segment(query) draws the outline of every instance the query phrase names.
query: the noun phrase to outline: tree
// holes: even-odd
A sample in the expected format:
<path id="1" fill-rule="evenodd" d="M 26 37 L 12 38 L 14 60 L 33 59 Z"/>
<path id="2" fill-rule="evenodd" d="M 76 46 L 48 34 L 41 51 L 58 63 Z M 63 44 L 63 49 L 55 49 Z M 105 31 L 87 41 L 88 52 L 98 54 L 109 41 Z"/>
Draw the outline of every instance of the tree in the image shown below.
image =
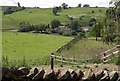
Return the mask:
<path id="1" fill-rule="evenodd" d="M 120 36 L 120 0 L 113 0 L 115 1 L 114 6 L 108 8 L 110 9 L 106 10 L 106 14 L 105 23 L 106 21 L 104 29 L 105 30 L 107 31 L 105 32 L 103 38 L 104 36 L 104 40 L 106 40 L 108 44 L 109 43 L 113 42 L 114 38 L 117 39 L 118 39 L 117 42 L 117 44 L 120 44 L 120 40 L 119 42 Z M 109 5 L 113 3 L 114 2 L 110 2 L 110 4 Z M 107 41 L 106 37 L 107 39 L 108 37 L 109 41 Z M 110 31 L 111 33 L 109 33 Z M 112 29 L 112 32 L 111 31 Z"/>
<path id="2" fill-rule="evenodd" d="M 59 27 L 61 23 L 59 22 L 61 21 L 55 19 L 50 22 L 51 26 L 53 29 Z"/>
<path id="3" fill-rule="evenodd" d="M 78 5 L 78 7 L 81 7 L 82 6 L 80 2 Z"/>
<path id="4" fill-rule="evenodd" d="M 18 3 L 18 7 L 21 7 L 20 3 L 18 1 L 17 5 Z"/>
<path id="5" fill-rule="evenodd" d="M 63 8 L 63 9 L 67 9 L 68 5 L 69 4 L 64 3 L 62 4 Z"/>
<path id="6" fill-rule="evenodd" d="M 73 20 L 72 22 L 71 20 L 70 27 L 71 29 L 77 31 L 78 31 L 80 27 L 80 23 L 79 20 Z"/>
<path id="7" fill-rule="evenodd" d="M 58 15 L 57 14 L 58 11 L 56 7 L 52 9 L 54 10 L 52 11 L 54 15 Z"/>
<path id="8" fill-rule="evenodd" d="M 100 21 L 98 22 L 97 22 L 93 25 L 92 32 L 93 36 L 95 36 L 96 37 L 96 41 L 97 41 L 97 37 L 102 37 L 101 36 L 101 32 L 102 26 Z"/>

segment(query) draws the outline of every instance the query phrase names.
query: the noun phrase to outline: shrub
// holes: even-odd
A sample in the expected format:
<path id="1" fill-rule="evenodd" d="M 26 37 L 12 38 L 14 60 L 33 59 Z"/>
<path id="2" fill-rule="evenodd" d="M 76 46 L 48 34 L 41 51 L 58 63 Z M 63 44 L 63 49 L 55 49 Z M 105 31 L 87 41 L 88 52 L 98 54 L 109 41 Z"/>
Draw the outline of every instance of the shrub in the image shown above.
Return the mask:
<path id="1" fill-rule="evenodd" d="M 99 11 L 100 12 L 102 12 L 101 8 Z"/>
<path id="2" fill-rule="evenodd" d="M 81 20 L 83 20 L 83 17 L 81 16 L 78 18 Z"/>
<path id="3" fill-rule="evenodd" d="M 64 31 L 62 35 L 65 36 L 70 36 L 70 31 Z"/>
<path id="4" fill-rule="evenodd" d="M 92 13 L 95 13 L 93 10 Z"/>
<path id="5" fill-rule="evenodd" d="M 57 32 L 61 35 L 63 34 L 63 31 L 61 30 Z"/>
<path id="6" fill-rule="evenodd" d="M 77 35 L 77 32 L 75 30 L 71 30 L 73 31 L 70 31 L 70 35 Z"/>

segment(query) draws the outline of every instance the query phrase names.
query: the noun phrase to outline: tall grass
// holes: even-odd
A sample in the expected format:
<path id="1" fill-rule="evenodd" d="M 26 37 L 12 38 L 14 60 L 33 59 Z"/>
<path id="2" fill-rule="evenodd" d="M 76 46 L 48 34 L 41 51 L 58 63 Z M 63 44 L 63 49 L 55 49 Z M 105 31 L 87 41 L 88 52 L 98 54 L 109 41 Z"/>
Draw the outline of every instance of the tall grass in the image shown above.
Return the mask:
<path id="1" fill-rule="evenodd" d="M 2 65 L 5 67 L 17 67 L 15 68 L 24 67 L 28 67 L 35 66 L 46 65 L 50 64 L 50 57 L 46 57 L 42 59 L 43 58 L 30 59 L 26 59 L 28 58 L 24 57 L 19 60 L 14 60 L 12 61 L 8 59 L 10 58 L 6 55 L 5 55 L 3 56 L 2 57 Z"/>

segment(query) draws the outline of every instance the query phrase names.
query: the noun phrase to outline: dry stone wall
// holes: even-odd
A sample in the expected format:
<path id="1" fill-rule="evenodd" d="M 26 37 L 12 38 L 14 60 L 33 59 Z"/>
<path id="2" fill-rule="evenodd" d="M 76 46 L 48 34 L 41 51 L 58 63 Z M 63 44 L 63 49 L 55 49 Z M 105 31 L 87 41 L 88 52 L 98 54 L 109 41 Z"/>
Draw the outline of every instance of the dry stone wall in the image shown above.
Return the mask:
<path id="1" fill-rule="evenodd" d="M 37 68 L 29 68 L 23 67 L 18 69 L 14 68 L 9 68 L 11 69 L 3 67 L 2 70 L 2 80 L 0 81 L 120 81 L 120 79 L 119 72 L 117 71 L 113 71 L 109 72 L 106 70 L 102 70 L 95 73 L 91 70 L 93 69 L 88 69 L 88 71 L 84 72 L 83 73 L 80 69 L 72 70 L 74 69 L 69 69 L 59 70 L 61 69 L 54 70 L 48 69 L 50 70 L 46 70 L 39 68 L 41 69 Z"/>

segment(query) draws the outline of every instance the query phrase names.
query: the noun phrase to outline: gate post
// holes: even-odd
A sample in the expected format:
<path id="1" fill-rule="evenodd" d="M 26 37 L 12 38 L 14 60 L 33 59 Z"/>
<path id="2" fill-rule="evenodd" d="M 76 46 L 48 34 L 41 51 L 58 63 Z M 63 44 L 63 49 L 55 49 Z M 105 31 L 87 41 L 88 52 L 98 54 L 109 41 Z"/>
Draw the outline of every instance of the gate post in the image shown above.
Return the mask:
<path id="1" fill-rule="evenodd" d="M 54 57 L 55 57 L 54 53 L 51 53 L 51 69 L 54 70 Z"/>

